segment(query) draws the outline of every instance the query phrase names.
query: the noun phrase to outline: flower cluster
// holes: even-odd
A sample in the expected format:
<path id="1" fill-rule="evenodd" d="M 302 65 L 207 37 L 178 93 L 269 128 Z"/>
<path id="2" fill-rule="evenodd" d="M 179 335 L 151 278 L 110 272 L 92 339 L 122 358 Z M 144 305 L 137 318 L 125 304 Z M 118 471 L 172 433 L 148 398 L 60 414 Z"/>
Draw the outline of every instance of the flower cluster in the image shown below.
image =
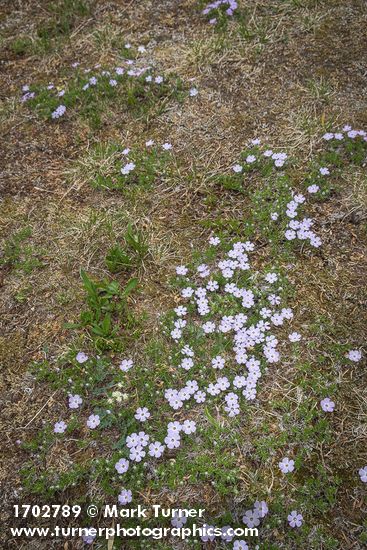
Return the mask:
<path id="1" fill-rule="evenodd" d="M 203 15 L 211 15 L 211 12 L 223 9 L 225 14 L 228 16 L 233 16 L 234 12 L 238 9 L 238 4 L 236 0 L 216 0 L 208 4 L 205 7 L 202 11 Z M 217 18 L 213 17 L 209 21 L 210 24 L 215 25 L 217 22 Z"/>
<path id="2" fill-rule="evenodd" d="M 359 136 L 363 138 L 367 142 L 367 132 L 363 130 L 358 130 L 352 129 L 351 125 L 346 125 L 342 128 L 342 132 L 335 132 L 337 133 L 328 132 L 323 135 L 323 139 L 326 141 L 336 140 L 337 141 L 343 141 L 346 136 L 351 139 L 355 139 Z"/>
<path id="3" fill-rule="evenodd" d="M 256 399 L 258 381 L 261 377 L 261 365 L 277 363 L 280 359 L 279 342 L 273 333 L 273 329 L 293 319 L 293 313 L 290 308 L 280 307 L 281 297 L 272 291 L 272 285 L 277 284 L 278 276 L 275 272 L 265 273 L 262 289 L 249 287 L 251 272 L 249 255 L 254 249 L 254 244 L 249 241 L 243 242 L 237 241 L 214 265 L 200 264 L 196 269 L 195 275 L 197 282 L 183 287 L 180 294 L 187 304 L 174 308 L 175 319 L 170 334 L 179 347 L 177 368 L 186 371 L 201 369 L 200 361 L 196 361 L 195 352 L 191 346 L 183 341 L 185 333 L 190 334 L 192 330 L 197 331 L 198 337 L 207 342 L 203 347 L 210 349 L 217 339 L 225 343 L 226 353 L 217 353 L 207 359 L 206 370 L 213 373 L 207 383 L 203 385 L 202 379 L 189 379 L 181 389 L 168 388 L 165 392 L 165 396 L 170 406 L 175 410 L 182 408 L 184 403 L 192 399 L 197 403 L 203 403 L 208 398 L 224 395 L 224 409 L 230 417 L 238 415 L 240 411 L 240 393 L 248 402 Z M 181 265 L 176 268 L 177 276 L 187 282 L 188 268 Z M 231 313 L 226 315 L 224 309 L 217 306 L 218 302 L 227 302 Z M 210 244 L 215 247 L 221 242 L 217 237 L 210 237 Z M 294 331 L 290 336 L 290 341 L 297 341 L 302 337 Z M 215 376 L 215 374 L 229 369 L 228 375 Z M 189 309 L 192 313 L 194 319 L 189 323 Z M 229 345 L 233 350 L 229 353 Z"/>

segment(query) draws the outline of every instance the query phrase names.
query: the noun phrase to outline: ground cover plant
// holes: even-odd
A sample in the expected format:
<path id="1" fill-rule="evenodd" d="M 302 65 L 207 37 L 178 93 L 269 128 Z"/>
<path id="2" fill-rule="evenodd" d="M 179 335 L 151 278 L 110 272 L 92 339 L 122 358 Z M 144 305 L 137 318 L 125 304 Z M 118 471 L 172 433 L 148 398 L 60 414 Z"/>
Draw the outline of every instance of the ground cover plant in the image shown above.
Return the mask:
<path id="1" fill-rule="evenodd" d="M 363 5 L 357 2 L 197 2 L 132 3 L 66 2 L 54 1 L 43 10 L 34 5 L 5 6 L 2 34 L 7 79 L 2 114 L 4 133 L 4 191 L 1 204 L 2 250 L 0 258 L 3 330 L 0 339 L 3 449 L 0 476 L 4 498 L 2 545 L 16 548 L 149 548 L 318 549 L 363 548 L 367 542 L 366 509 L 367 458 L 365 442 L 365 366 L 366 180 L 367 140 L 363 78 Z M 123 526 L 180 529 L 200 525 L 201 533 L 182 540 L 171 532 L 161 539 L 97 535 L 93 527 L 113 527 L 118 520 L 85 514 L 91 504 L 101 510 L 105 503 L 125 510 L 154 504 L 174 511 L 162 517 L 124 518 Z M 14 516 L 14 506 L 71 505 L 62 519 L 37 513 L 37 518 Z M 18 536 L 10 528 L 57 526 L 85 528 L 77 535 Z M 186 517 L 175 509 L 206 509 L 201 517 Z M 345 50 L 335 48 L 342 36 Z"/>

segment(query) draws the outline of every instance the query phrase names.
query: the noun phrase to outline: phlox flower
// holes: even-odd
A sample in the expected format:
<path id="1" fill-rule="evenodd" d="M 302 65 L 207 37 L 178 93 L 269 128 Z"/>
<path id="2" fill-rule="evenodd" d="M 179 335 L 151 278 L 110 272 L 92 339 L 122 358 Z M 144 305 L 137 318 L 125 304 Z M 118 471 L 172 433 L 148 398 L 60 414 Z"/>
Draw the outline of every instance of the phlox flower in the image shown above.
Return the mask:
<path id="1" fill-rule="evenodd" d="M 179 447 L 181 442 L 180 435 L 168 434 L 165 438 L 164 442 L 166 443 L 168 449 L 174 449 Z"/>
<path id="2" fill-rule="evenodd" d="M 172 144 L 167 142 L 163 144 L 162 147 L 165 150 L 171 150 L 172 148 Z"/>
<path id="3" fill-rule="evenodd" d="M 150 444 L 148 453 L 151 457 L 160 458 L 164 452 L 165 446 L 160 443 L 161 442 L 156 441 L 156 442 Z"/>
<path id="4" fill-rule="evenodd" d="M 360 478 L 363 483 L 367 483 L 367 466 L 362 467 L 364 468 L 359 469 L 359 474 Z"/>
<path id="5" fill-rule="evenodd" d="M 92 544 L 95 538 L 96 538 L 96 534 L 91 530 L 95 528 L 81 528 L 84 530 L 81 532 L 85 533 L 82 535 L 82 539 L 85 544 Z"/>
<path id="6" fill-rule="evenodd" d="M 54 433 L 63 433 L 65 432 L 67 428 L 67 424 L 63 421 L 58 421 L 60 422 L 55 423 L 54 428 Z"/>
<path id="7" fill-rule="evenodd" d="M 319 190 L 320 189 L 318 185 L 314 184 L 311 185 L 307 187 L 307 191 L 311 194 L 317 193 Z"/>
<path id="8" fill-rule="evenodd" d="M 325 167 L 321 167 L 319 170 L 320 174 L 323 175 L 329 175 L 330 173 L 329 169 Z"/>
<path id="9" fill-rule="evenodd" d="M 179 275 L 186 275 L 188 272 L 188 268 L 186 266 L 182 265 L 176 267 L 176 274 Z"/>
<path id="10" fill-rule="evenodd" d="M 88 360 L 90 358 L 83 352 L 79 352 L 76 356 L 76 361 L 81 364 L 82 364 Z"/>
<path id="11" fill-rule="evenodd" d="M 255 162 L 256 162 L 256 157 L 253 155 L 248 155 L 246 158 L 246 162 L 249 164 L 251 164 Z"/>
<path id="12" fill-rule="evenodd" d="M 146 407 L 142 407 L 144 408 L 138 408 L 134 416 L 136 419 L 142 422 L 145 422 L 151 415 L 149 411 Z"/>
<path id="13" fill-rule="evenodd" d="M 243 167 L 239 164 L 237 164 L 233 166 L 232 169 L 235 173 L 241 173 L 243 171 Z"/>
<path id="14" fill-rule="evenodd" d="M 190 346 L 186 345 L 181 349 L 181 354 L 182 354 L 188 357 L 194 357 L 194 352 Z"/>
<path id="15" fill-rule="evenodd" d="M 219 285 L 217 281 L 211 280 L 209 280 L 206 286 L 206 289 L 211 292 L 213 292 L 219 289 Z"/>
<path id="16" fill-rule="evenodd" d="M 136 166 L 134 162 L 130 162 L 125 165 L 125 166 L 121 168 L 121 174 L 123 175 L 127 175 L 134 170 Z"/>
<path id="17" fill-rule="evenodd" d="M 118 473 L 121 474 L 126 473 L 129 468 L 129 462 L 127 459 L 123 458 L 122 458 L 115 464 L 115 468 Z"/>
<path id="18" fill-rule="evenodd" d="M 292 240 L 296 239 L 296 232 L 293 230 L 287 230 L 285 233 L 285 238 L 288 240 Z"/>
<path id="19" fill-rule="evenodd" d="M 258 513 L 259 517 L 264 518 L 268 513 L 268 507 L 265 501 L 255 501 L 254 506 L 254 511 L 256 511 Z"/>
<path id="20" fill-rule="evenodd" d="M 186 420 L 185 420 L 182 425 L 182 431 L 186 434 L 188 435 L 196 432 L 196 424 L 194 421 Z"/>
<path id="21" fill-rule="evenodd" d="M 220 388 L 215 384 L 211 383 L 207 388 L 207 393 L 208 393 L 213 396 L 215 396 L 219 394 L 220 392 Z"/>
<path id="22" fill-rule="evenodd" d="M 320 401 L 320 403 L 321 407 L 324 412 L 333 412 L 335 407 L 335 403 L 329 398 L 327 397 Z"/>
<path id="23" fill-rule="evenodd" d="M 188 519 L 187 516 L 180 512 L 174 511 L 173 517 L 171 520 L 171 524 L 173 527 L 180 528 L 184 526 L 187 522 Z"/>
<path id="24" fill-rule="evenodd" d="M 289 525 L 293 528 L 302 526 L 303 521 L 303 515 L 294 510 L 287 517 Z"/>
<path id="25" fill-rule="evenodd" d="M 243 523 L 249 528 L 257 527 L 260 523 L 260 517 L 257 511 L 255 510 L 247 510 L 242 518 Z"/>
<path id="26" fill-rule="evenodd" d="M 361 360 L 362 356 L 362 355 L 361 351 L 357 350 L 350 350 L 347 355 L 347 358 L 351 361 L 355 362 L 359 362 Z"/>
<path id="27" fill-rule="evenodd" d="M 120 370 L 124 372 L 128 372 L 133 366 L 133 361 L 130 359 L 123 359 L 120 364 L 119 366 Z"/>
<path id="28" fill-rule="evenodd" d="M 125 505 L 131 502 L 132 500 L 132 494 L 131 490 L 123 489 L 122 489 L 118 497 L 118 500 L 119 504 L 124 505 Z"/>
<path id="29" fill-rule="evenodd" d="M 143 447 L 139 445 L 140 446 L 132 447 L 130 450 L 130 456 L 129 454 L 130 460 L 137 462 L 141 462 L 141 460 L 145 457 L 146 453 L 143 448 Z"/>
<path id="30" fill-rule="evenodd" d="M 289 339 L 292 343 L 300 341 L 302 337 L 298 332 L 292 332 L 288 337 Z"/>
<path id="31" fill-rule="evenodd" d="M 193 87 L 193 88 L 190 89 L 189 92 L 190 97 L 194 97 L 198 95 L 198 91 L 197 89 Z"/>
<path id="32" fill-rule="evenodd" d="M 234 542 L 233 546 L 233 550 L 249 550 L 249 548 L 246 542 L 242 540 L 238 540 Z"/>
<path id="33" fill-rule="evenodd" d="M 209 238 L 209 244 L 213 246 L 217 246 L 219 245 L 221 241 L 220 241 L 219 237 L 213 236 Z"/>
<path id="34" fill-rule="evenodd" d="M 279 468 L 281 471 L 284 474 L 292 472 L 294 469 L 294 460 L 287 458 L 289 457 L 284 457 L 278 464 Z"/>
<path id="35" fill-rule="evenodd" d="M 69 408 L 72 409 L 77 409 L 81 405 L 83 401 L 81 397 L 77 394 L 73 395 L 69 394 Z"/>
<path id="36" fill-rule="evenodd" d="M 93 415 L 93 414 L 89 416 L 87 420 L 87 426 L 91 429 L 95 429 L 100 423 L 100 419 L 99 415 Z"/>
<path id="37" fill-rule="evenodd" d="M 181 316 L 185 316 L 187 313 L 187 308 L 183 306 L 180 306 L 174 309 L 176 315 Z"/>
<path id="38" fill-rule="evenodd" d="M 194 398 L 197 403 L 201 403 L 205 402 L 206 398 L 206 395 L 204 391 L 199 391 L 194 394 Z"/>
<path id="39" fill-rule="evenodd" d="M 203 524 L 202 529 L 203 529 L 203 533 L 200 538 L 204 542 L 210 542 L 215 540 L 215 533 L 214 535 L 215 528 L 213 525 L 205 524 Z"/>
<path id="40" fill-rule="evenodd" d="M 225 363 L 225 359 L 219 355 L 212 359 L 211 364 L 214 369 L 217 369 L 222 370 L 224 367 Z"/>
<path id="41" fill-rule="evenodd" d="M 185 370 L 187 370 L 188 371 L 190 369 L 194 366 L 194 362 L 191 357 L 185 357 L 182 361 L 180 365 L 179 366 Z"/>
<path id="42" fill-rule="evenodd" d="M 269 273 L 265 276 L 265 280 L 269 283 L 273 283 L 277 281 L 278 279 L 278 275 L 275 273 Z"/>

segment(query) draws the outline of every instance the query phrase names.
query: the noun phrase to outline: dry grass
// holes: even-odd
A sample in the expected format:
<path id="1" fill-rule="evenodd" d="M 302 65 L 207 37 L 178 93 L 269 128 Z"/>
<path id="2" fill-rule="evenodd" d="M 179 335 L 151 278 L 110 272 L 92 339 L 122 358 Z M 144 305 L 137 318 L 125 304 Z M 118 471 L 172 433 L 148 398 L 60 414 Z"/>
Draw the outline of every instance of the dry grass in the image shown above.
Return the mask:
<path id="1" fill-rule="evenodd" d="M 107 248 L 121 239 L 128 221 L 135 221 L 148 237 L 150 254 L 139 273 L 142 291 L 135 303 L 136 311 L 148 311 L 147 336 L 156 329 L 156 316 L 175 300 L 168 288 L 168 273 L 173 262 L 190 257 L 191 247 L 200 248 L 204 233 L 199 221 L 221 216 L 225 219 L 242 215 L 244 198 L 223 194 L 213 207 L 205 201 L 211 189 L 210 178 L 234 163 L 242 147 L 253 137 L 268 138 L 273 147 L 285 147 L 306 163 L 318 147 L 320 132 L 332 125 L 350 122 L 362 126 L 367 122 L 364 79 L 366 14 L 363 1 L 307 2 L 248 1 L 248 37 L 239 36 L 233 25 L 225 36 L 218 35 L 199 17 L 195 0 L 132 3 L 97 2 L 92 16 L 76 25 L 68 42 L 41 56 L 16 56 L 8 47 L 16 33 L 33 35 L 45 11 L 37 2 L 4 4 L 4 39 L 5 53 L 1 119 L 4 125 L 3 186 L 4 199 L 1 205 L 1 226 L 3 242 L 26 225 L 33 229 L 29 242 L 44 264 L 29 274 L 5 267 L 1 274 L 1 312 L 2 334 L 0 342 L 2 421 L 0 428 L 6 439 L 0 471 L 4 502 L 12 503 L 20 489 L 19 469 L 25 456 L 14 441 L 26 437 L 41 424 L 39 416 L 23 431 L 44 404 L 51 418 L 58 399 L 44 393 L 27 373 L 28 362 L 67 350 L 70 337 L 63 324 L 77 316 L 82 302 L 79 274 L 80 266 L 98 278 L 107 275 L 104 259 Z M 168 105 L 165 112 L 145 123 L 130 117 L 107 124 L 92 138 L 89 127 L 75 120 L 59 126 L 40 123 L 13 99 L 22 84 L 35 79 L 50 80 L 77 58 L 87 65 L 119 61 L 119 47 L 127 41 L 147 45 L 153 62 L 163 72 L 175 72 L 200 90 L 195 101 Z M 319 323 L 316 350 L 350 333 L 357 344 L 365 334 L 365 296 L 362 283 L 366 272 L 366 243 L 367 180 L 363 170 L 346 173 L 340 194 L 316 209 L 315 216 L 323 223 L 322 230 L 326 245 L 319 256 L 303 259 L 289 271 L 297 286 L 298 314 L 306 330 L 316 317 L 337 325 L 331 332 Z M 91 151 L 94 143 L 114 139 L 142 142 L 148 138 L 173 141 L 178 162 L 172 174 L 152 192 L 135 192 L 129 196 L 92 189 L 88 183 L 96 165 L 108 174 L 114 161 L 113 154 L 97 159 Z M 362 375 L 340 370 L 339 364 L 329 364 L 342 390 L 341 408 L 335 418 L 335 442 L 320 452 L 325 462 L 342 465 L 344 473 L 366 458 L 364 445 L 366 402 Z M 355 524 L 362 521 L 362 491 L 352 489 L 346 476 L 335 516 L 325 520 L 328 529 L 335 532 L 345 548 L 361 548 Z M 269 403 L 286 396 L 295 415 L 302 398 L 294 364 L 290 364 L 261 390 Z M 260 465 L 250 474 L 245 465 L 251 461 L 252 437 L 245 428 L 238 458 L 241 465 L 241 489 L 244 493 L 252 484 Z M 252 427 L 268 421 L 276 437 L 281 431 L 282 413 L 269 406 L 254 412 Z M 263 486 L 268 490 L 276 488 L 274 471 L 267 471 Z M 213 487 L 205 487 L 208 505 L 218 506 Z M 50 458 L 66 469 L 69 455 L 60 453 Z M 192 487 L 181 488 L 175 496 L 185 498 Z M 317 353 L 310 353 L 309 361 L 315 361 Z"/>

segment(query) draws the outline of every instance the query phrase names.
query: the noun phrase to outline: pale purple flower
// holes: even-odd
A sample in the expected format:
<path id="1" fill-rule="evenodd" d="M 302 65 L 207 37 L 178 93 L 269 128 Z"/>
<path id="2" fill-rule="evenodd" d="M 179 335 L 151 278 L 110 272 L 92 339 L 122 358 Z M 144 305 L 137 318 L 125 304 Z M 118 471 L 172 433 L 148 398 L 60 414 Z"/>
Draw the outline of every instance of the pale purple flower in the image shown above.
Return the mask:
<path id="1" fill-rule="evenodd" d="M 243 171 L 243 167 L 239 164 L 235 164 L 232 168 L 232 170 L 236 173 L 241 173 Z"/>
<path id="2" fill-rule="evenodd" d="M 130 162 L 121 168 L 121 174 L 123 175 L 127 175 L 132 171 L 134 170 L 136 166 L 135 163 L 131 162 Z"/>
<path id="3" fill-rule="evenodd" d="M 177 448 L 180 446 L 181 440 L 179 435 L 172 434 L 168 434 L 164 440 L 166 444 L 168 449 L 172 449 Z"/>
<path id="4" fill-rule="evenodd" d="M 311 194 L 317 193 L 319 190 L 320 189 L 318 185 L 314 184 L 313 184 L 309 186 L 308 185 L 307 191 Z"/>
<path id="5" fill-rule="evenodd" d="M 189 92 L 190 97 L 194 97 L 198 95 L 198 91 L 197 89 L 193 87 L 193 88 L 190 89 Z"/>
<path id="6" fill-rule="evenodd" d="M 294 460 L 288 458 L 288 457 L 284 457 L 278 464 L 279 468 L 284 474 L 292 472 L 294 469 Z"/>
<path id="7" fill-rule="evenodd" d="M 247 510 L 242 518 L 243 523 L 249 528 L 257 527 L 260 523 L 260 518 L 259 513 L 255 510 Z"/>
<path id="8" fill-rule="evenodd" d="M 221 241 L 220 241 L 219 237 L 213 236 L 212 235 L 209 239 L 209 244 L 213 246 L 217 246 L 219 245 Z"/>
<path id="9" fill-rule="evenodd" d="M 157 84 L 161 84 L 163 81 L 164 80 L 162 76 L 157 76 L 154 80 L 155 83 Z"/>
<path id="10" fill-rule="evenodd" d="M 269 283 L 273 283 L 277 281 L 278 279 L 278 275 L 275 273 L 269 273 L 265 276 L 265 280 Z"/>
<path id="11" fill-rule="evenodd" d="M 77 409 L 81 405 L 83 401 L 80 395 L 77 394 L 73 395 L 70 394 L 69 397 L 69 408 L 72 409 Z"/>
<path id="12" fill-rule="evenodd" d="M 367 483 L 367 466 L 362 467 L 364 468 L 359 469 L 359 474 L 360 478 L 363 483 Z"/>
<path id="13" fill-rule="evenodd" d="M 63 433 L 65 432 L 67 428 L 67 424 L 63 421 L 61 421 L 56 423 L 55 422 L 54 429 L 54 433 Z"/>
<path id="14" fill-rule="evenodd" d="M 325 167 L 321 167 L 319 170 L 320 174 L 323 175 L 329 175 L 330 173 L 329 169 Z"/>
<path id="15" fill-rule="evenodd" d="M 90 358 L 83 352 L 79 352 L 76 356 L 76 361 L 81 364 L 87 361 Z"/>
<path id="16" fill-rule="evenodd" d="M 253 155 L 248 155 L 246 158 L 246 162 L 249 164 L 251 164 L 255 162 L 256 161 L 256 157 Z"/>
<path id="17" fill-rule="evenodd" d="M 137 462 L 141 462 L 142 458 L 144 458 L 146 454 L 146 453 L 142 446 L 141 445 L 134 447 L 130 448 L 130 454 L 129 456 L 130 460 Z"/>
<path id="18" fill-rule="evenodd" d="M 186 420 L 185 420 L 182 425 L 182 431 L 186 434 L 188 435 L 196 432 L 196 424 L 194 421 Z"/>
<path id="19" fill-rule="evenodd" d="M 123 489 L 122 489 L 118 497 L 118 500 L 119 504 L 124 505 L 125 505 L 131 502 L 132 500 L 132 494 L 131 490 Z"/>
<path id="20" fill-rule="evenodd" d="M 233 546 L 233 550 L 249 550 L 249 548 L 246 542 L 242 540 L 238 540 L 234 542 Z"/>
<path id="21" fill-rule="evenodd" d="M 335 407 L 335 403 L 329 398 L 327 397 L 320 401 L 320 403 L 321 407 L 324 412 L 333 412 Z"/>
<path id="22" fill-rule="evenodd" d="M 290 341 L 292 343 L 300 341 L 302 338 L 302 336 L 297 332 L 292 332 L 288 337 Z"/>
<path id="23" fill-rule="evenodd" d="M 354 362 L 358 362 L 361 360 L 362 356 L 362 355 L 361 351 L 357 350 L 350 350 L 347 355 L 347 358 L 352 361 Z"/>
<path id="24" fill-rule="evenodd" d="M 126 445 L 128 448 L 132 448 L 140 445 L 140 439 L 138 435 L 139 434 L 133 433 L 126 437 Z"/>
<path id="25" fill-rule="evenodd" d="M 179 275 L 183 275 L 183 276 L 187 274 L 188 272 L 188 268 L 185 266 L 181 265 L 176 267 L 176 274 Z"/>
<path id="26" fill-rule="evenodd" d="M 123 359 L 120 364 L 119 366 L 120 370 L 124 372 L 128 372 L 133 366 L 133 361 L 130 359 Z"/>
<path id="27" fill-rule="evenodd" d="M 164 144 L 163 142 L 162 148 L 165 150 L 171 150 L 172 148 L 172 144 L 167 142 L 165 142 Z"/>
<path id="28" fill-rule="evenodd" d="M 302 526 L 303 521 L 303 515 L 294 510 L 287 517 L 289 525 L 293 528 Z"/>
<path id="29" fill-rule="evenodd" d="M 197 403 L 201 403 L 205 402 L 206 398 L 206 395 L 204 391 L 199 391 L 194 394 L 194 398 Z"/>
<path id="30" fill-rule="evenodd" d="M 99 415 L 93 415 L 93 414 L 89 416 L 87 420 L 87 426 L 91 429 L 93 429 L 97 427 L 100 423 L 100 419 Z"/>
<path id="31" fill-rule="evenodd" d="M 151 457 L 160 458 L 164 452 L 165 446 L 160 443 L 161 442 L 156 441 L 156 442 L 150 444 L 148 453 Z"/>
<path id="32" fill-rule="evenodd" d="M 254 506 L 254 511 L 256 511 L 259 515 L 259 517 L 264 518 L 268 513 L 268 507 L 265 501 L 255 501 Z"/>
<path id="33" fill-rule="evenodd" d="M 145 422 L 151 415 L 149 411 L 146 407 L 142 407 L 144 408 L 138 408 L 136 411 L 135 415 L 134 415 L 136 419 L 142 422 Z"/>
<path id="34" fill-rule="evenodd" d="M 96 537 L 95 528 L 91 527 L 92 528 L 82 528 L 85 534 L 82 535 L 82 539 L 85 544 L 92 544 L 94 540 Z"/>
<path id="35" fill-rule="evenodd" d="M 223 369 L 225 364 L 225 360 L 222 356 L 218 355 L 212 359 L 211 364 L 214 369 L 218 369 L 221 370 Z"/>
<path id="36" fill-rule="evenodd" d="M 119 474 L 122 474 L 126 472 L 129 468 L 129 462 L 127 459 L 123 458 L 122 458 L 115 464 L 115 468 Z"/>
<path id="37" fill-rule="evenodd" d="M 171 520 L 171 524 L 173 527 L 180 528 L 184 526 L 187 522 L 187 516 L 183 513 L 174 511 L 173 516 L 173 517 Z"/>
<path id="38" fill-rule="evenodd" d="M 145 147 L 150 147 L 154 145 L 155 141 L 154 143 L 154 140 L 150 139 L 151 140 L 146 141 L 145 145 L 147 146 Z"/>

